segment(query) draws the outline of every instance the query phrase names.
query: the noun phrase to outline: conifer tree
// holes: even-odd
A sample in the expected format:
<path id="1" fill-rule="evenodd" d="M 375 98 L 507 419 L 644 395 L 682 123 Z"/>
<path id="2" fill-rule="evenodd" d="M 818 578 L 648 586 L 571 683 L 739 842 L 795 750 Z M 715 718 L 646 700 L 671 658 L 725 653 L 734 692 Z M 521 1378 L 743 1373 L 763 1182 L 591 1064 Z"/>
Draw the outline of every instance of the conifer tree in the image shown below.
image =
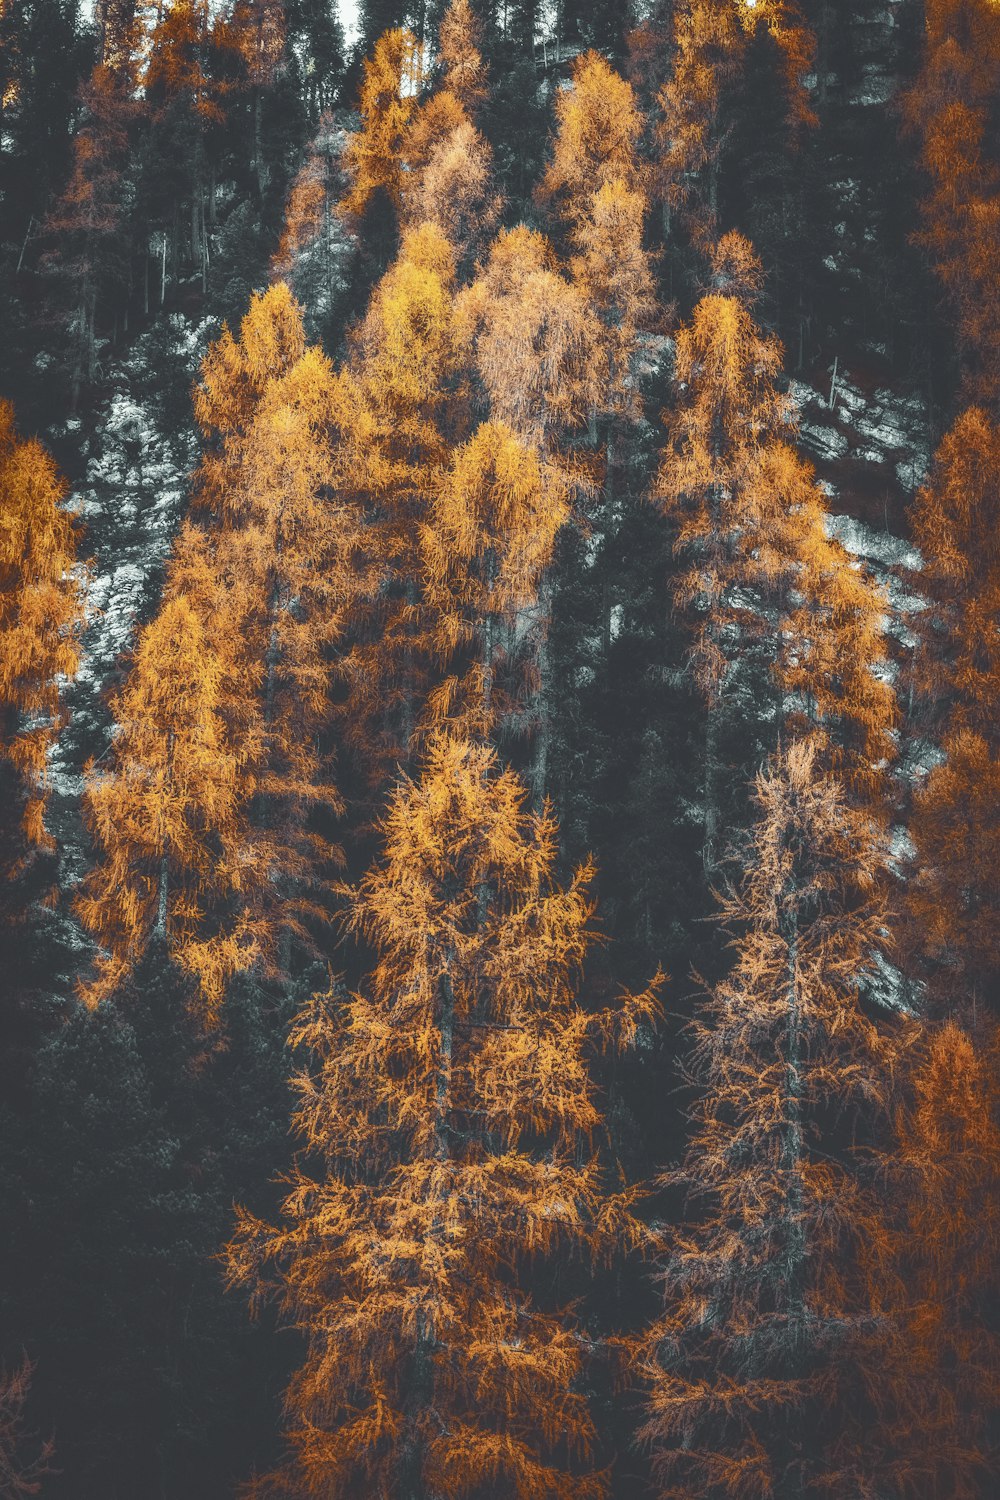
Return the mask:
<path id="1" fill-rule="evenodd" d="M 552 558 L 556 537 L 570 514 L 567 477 L 560 467 L 542 459 L 534 448 L 525 447 L 503 424 L 486 423 L 455 453 L 433 499 L 422 535 L 425 604 L 428 612 L 431 653 L 447 675 L 431 692 L 428 705 L 431 722 L 445 720 L 454 728 L 489 739 L 524 705 L 523 677 L 532 667 L 518 662 L 525 648 L 518 640 L 518 626 L 525 613 L 536 606 L 541 581 Z"/>
<path id="2" fill-rule="evenodd" d="M 995 542 L 1000 471 L 1000 427 L 979 407 L 964 410 L 941 442 L 930 477 L 915 499 L 913 527 L 924 556 L 931 604 L 923 624 L 917 683 L 939 720 L 944 762 L 933 768 L 917 796 L 913 822 L 918 864 L 909 904 L 925 951 L 938 964 L 947 995 L 959 991 L 996 1006 L 1000 947 L 1000 870 L 997 863 L 997 790 L 1000 785 L 1000 761 L 995 712 L 1000 694 L 1000 662 L 994 626 L 1000 595 L 1000 563 Z"/>
<path id="3" fill-rule="evenodd" d="M 995 1070 L 996 1034 L 992 1027 L 977 1039 L 953 1020 L 939 1026 L 912 1027 L 906 1085 L 895 1111 L 895 1151 L 887 1155 L 867 1236 L 873 1310 L 865 1399 L 883 1448 L 884 1481 L 892 1494 L 937 1500 L 984 1495 L 996 1451 L 990 1426 L 1000 1405 L 1000 1329 L 996 1317 L 1000 1232 L 1000 1098 Z"/>
<path id="4" fill-rule="evenodd" d="M 693 676 L 705 701 L 705 869 L 710 874 L 718 853 L 720 749 L 727 715 L 786 718 L 820 732 L 854 782 L 872 787 L 875 768 L 892 754 L 893 693 L 872 671 L 883 656 L 879 593 L 853 571 L 845 552 L 825 535 L 823 503 L 813 473 L 789 445 L 794 429 L 791 405 L 775 385 L 783 353 L 777 339 L 762 336 L 749 311 L 761 271 L 746 240 L 729 234 L 714 253 L 716 288 L 700 299 L 689 323 L 677 335 L 675 377 L 683 394 L 669 422 L 658 482 L 659 495 L 675 525 L 675 547 L 683 565 L 674 580 L 674 598 L 689 620 Z M 771 676 L 760 682 L 747 686 L 762 668 Z"/>
<path id="5" fill-rule="evenodd" d="M 864 1287 L 858 1264 L 859 1195 L 845 1117 L 856 1122 L 880 1107 L 889 1053 L 859 1004 L 859 990 L 886 921 L 877 879 L 884 854 L 877 825 L 846 804 L 835 779 L 820 773 L 812 745 L 798 740 L 755 783 L 759 813 L 743 878 L 722 903 L 722 919 L 734 934 L 735 965 L 693 1021 L 693 1074 L 704 1092 L 693 1112 L 693 1133 L 681 1167 L 667 1174 L 664 1185 L 688 1190 L 685 1223 L 663 1231 L 666 1310 L 645 1345 L 650 1396 L 643 1436 L 652 1448 L 655 1476 L 662 1496 L 786 1497 L 827 1489 L 835 1493 L 872 1493 L 872 1454 L 850 1450 L 847 1438 L 858 1376 L 852 1356 L 866 1318 Z"/>
<path id="6" fill-rule="evenodd" d="M 459 333 L 471 353 L 480 388 L 480 409 L 495 420 L 504 422 L 526 441 L 553 452 L 562 434 L 586 421 L 596 397 L 597 378 L 591 358 L 595 337 L 593 318 L 579 289 L 560 274 L 553 248 L 543 236 L 524 225 L 500 233 L 479 276 L 459 295 L 457 312 Z"/>
<path id="7" fill-rule="evenodd" d="M 275 1229 L 244 1214 L 229 1253 L 232 1280 L 247 1284 L 257 1299 L 272 1292 L 308 1337 L 306 1359 L 285 1395 L 291 1462 L 274 1486 L 285 1494 L 456 1496 L 487 1489 L 515 1497 L 597 1497 L 607 1493 L 606 1477 L 593 1469 L 594 1426 L 579 1384 L 585 1354 L 581 1333 L 559 1294 L 536 1300 L 529 1290 L 538 1269 L 576 1257 L 598 1262 L 644 1237 L 626 1194 L 610 1193 L 595 1143 L 602 1130 L 601 1099 L 588 1075 L 587 1048 L 602 1036 L 622 1047 L 656 1014 L 652 992 L 593 1016 L 576 1001 L 577 975 L 589 942 L 588 869 L 580 869 L 566 889 L 554 884 L 555 829 L 549 817 L 527 818 L 522 788 L 485 747 L 442 736 L 433 743 L 420 782 L 399 784 L 384 822 L 385 852 L 351 897 L 351 925 L 372 943 L 378 961 L 362 994 L 318 996 L 298 1020 L 291 1040 L 310 1057 L 299 1076 L 297 1128 L 319 1171 L 302 1161 L 286 1201 L 284 1224 Z"/>
<path id="8" fill-rule="evenodd" d="M 222 713 L 223 672 L 192 604 L 182 597 L 168 600 L 140 638 L 131 675 L 112 709 L 118 726 L 110 764 L 91 765 L 87 777 L 86 815 L 105 858 L 92 869 L 76 902 L 80 917 L 104 949 L 86 996 L 92 1004 L 114 992 L 147 951 L 154 935 L 165 941 L 179 966 L 198 977 L 209 1016 L 217 1012 L 228 977 L 246 964 L 257 942 L 252 925 L 239 923 L 233 933 L 220 938 L 213 931 L 220 907 L 237 900 L 242 887 L 238 816 L 241 782 L 252 756 L 244 739 L 241 754 L 229 743 Z"/>
<path id="9" fill-rule="evenodd" d="M 427 687 L 426 618 L 421 591 L 420 530 L 453 445 L 467 435 L 467 407 L 454 310 L 455 261 L 452 246 L 436 226 L 424 224 L 404 232 L 399 255 L 377 287 L 356 337 L 344 381 L 345 396 L 341 446 L 341 486 L 354 497 L 367 524 L 364 591 L 355 608 L 352 650 L 347 664 L 352 691 L 344 729 L 363 757 L 374 784 L 384 781 L 387 765 L 409 756 Z"/>
<path id="10" fill-rule="evenodd" d="M 683 218 L 691 238 L 709 247 L 718 234 L 720 170 L 733 127 L 732 92 L 746 64 L 749 41 L 759 29 L 766 30 L 779 50 L 786 79 L 787 122 L 792 135 L 814 119 L 803 81 L 811 60 L 814 41 L 794 0 L 763 0 L 752 5 L 735 0 L 678 0 L 673 9 L 673 68 L 657 95 L 662 117 L 656 127 L 656 177 L 658 193 L 667 210 L 676 212 Z"/>
<path id="11" fill-rule="evenodd" d="M 33 1366 L 26 1355 L 17 1367 L 9 1371 L 0 1367 L 0 1495 L 6 1500 L 22 1500 L 41 1491 L 43 1478 L 53 1472 L 54 1443 L 50 1440 L 40 1444 L 33 1442 L 24 1425 L 24 1409 L 30 1393 Z"/>
<path id="12" fill-rule="evenodd" d="M 449 0 L 439 26 L 439 58 L 447 90 L 452 94 L 473 123 L 487 96 L 487 75 L 482 53 L 483 47 L 482 25 L 469 0 Z"/>
<path id="13" fill-rule="evenodd" d="M 345 157 L 351 179 L 351 187 L 344 200 L 344 210 L 358 217 L 365 215 L 374 199 L 384 200 L 382 206 L 398 207 L 403 189 L 403 150 L 407 129 L 413 112 L 420 83 L 420 56 L 415 37 L 405 29 L 385 31 L 378 39 L 371 58 L 365 60 L 360 100 L 361 129 L 349 143 Z"/>
<path id="14" fill-rule="evenodd" d="M 78 578 L 74 575 L 76 527 L 63 505 L 67 489 L 48 453 L 37 440 L 19 438 L 11 405 L 0 400 L 0 781 L 6 813 L 5 842 L 11 841 L 0 862 L 4 886 L 13 877 L 27 851 L 48 846 L 44 822 L 46 762 L 60 720 L 60 679 L 72 676 L 77 666 L 76 634 L 81 622 L 81 602 Z"/>
<path id="15" fill-rule="evenodd" d="M 341 807 L 328 762 L 333 656 L 351 599 L 350 564 L 356 543 L 353 519 L 333 499 L 332 447 L 338 404 L 338 386 L 325 356 L 305 345 L 300 311 L 280 284 L 254 300 L 235 341 L 226 329 L 204 362 L 195 405 L 208 447 L 196 480 L 194 517 L 181 532 L 168 573 L 164 606 L 140 643 L 134 674 L 116 707 L 122 719 L 111 773 L 91 773 L 90 816 L 103 854 L 80 903 L 81 916 L 109 953 L 89 994 L 100 999 L 135 965 L 158 930 L 176 961 L 198 978 L 209 1024 L 214 1023 L 229 977 L 254 965 L 286 977 L 296 946 L 311 947 L 315 925 L 325 920 L 324 892 L 340 855 L 330 827 Z"/>
<path id="16" fill-rule="evenodd" d="M 642 237 L 645 208 L 644 174 L 638 152 L 643 123 L 631 88 L 597 53 L 586 53 L 574 65 L 572 88 L 560 94 L 556 103 L 557 125 L 552 158 L 541 185 L 541 199 L 550 201 L 569 229 L 572 277 L 596 313 L 600 324 L 598 400 L 605 412 L 635 411 L 635 394 L 628 377 L 637 333 L 653 312 L 653 280 Z"/>
<path id="17" fill-rule="evenodd" d="M 904 100 L 906 119 L 917 140 L 919 162 L 930 188 L 921 205 L 924 223 L 918 238 L 927 251 L 955 317 L 962 380 L 967 398 L 984 403 L 996 403 L 1000 384 L 1000 298 L 995 269 L 1000 250 L 1000 155 L 993 133 L 991 113 L 1000 83 L 1000 14 L 990 0 L 930 0 L 925 9 L 925 51 L 922 71 Z"/>

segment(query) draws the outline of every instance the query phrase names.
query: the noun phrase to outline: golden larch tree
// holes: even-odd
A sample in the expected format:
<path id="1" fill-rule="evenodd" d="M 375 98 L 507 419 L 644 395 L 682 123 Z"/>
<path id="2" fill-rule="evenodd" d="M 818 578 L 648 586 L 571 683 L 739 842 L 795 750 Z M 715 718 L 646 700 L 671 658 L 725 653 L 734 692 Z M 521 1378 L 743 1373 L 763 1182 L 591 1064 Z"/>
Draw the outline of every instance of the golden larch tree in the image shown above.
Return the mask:
<path id="1" fill-rule="evenodd" d="M 569 485 L 564 471 L 525 445 L 502 423 L 485 423 L 453 455 L 433 498 L 421 538 L 425 598 L 432 655 L 445 677 L 429 694 L 429 722 L 447 721 L 471 735 L 489 738 L 502 730 L 505 721 L 523 707 L 525 676 L 531 677 L 531 655 L 518 635 L 525 613 L 537 604 L 540 584 L 553 555 L 557 535 L 570 516 Z"/>
<path id="2" fill-rule="evenodd" d="M 921 943 L 937 971 L 946 995 L 958 991 L 997 1005 L 1000 968 L 1000 865 L 997 854 L 1000 759 L 996 721 L 1000 689 L 1000 657 L 995 624 L 1000 603 L 1000 553 L 997 542 L 1000 510 L 1000 428 L 980 407 L 963 411 L 940 444 L 930 476 L 914 501 L 913 532 L 923 555 L 930 606 L 923 616 L 916 682 L 934 713 L 945 760 L 931 770 L 916 798 L 911 830 L 917 847 L 917 869 L 910 891 L 910 908 Z"/>
<path id="3" fill-rule="evenodd" d="M 363 215 L 376 195 L 384 197 L 393 207 L 398 207 L 403 190 L 403 146 L 421 82 L 421 51 L 411 32 L 398 29 L 384 33 L 376 43 L 372 57 L 365 60 L 360 100 L 361 128 L 348 144 L 345 159 L 352 185 L 343 202 L 344 211 L 356 216 Z"/>
<path id="4" fill-rule="evenodd" d="M 812 470 L 793 450 L 794 410 L 775 382 L 783 359 L 779 342 L 762 334 L 752 318 L 751 301 L 760 281 L 760 268 L 744 238 L 729 234 L 714 252 L 716 290 L 706 293 L 676 337 L 675 370 L 680 397 L 668 420 L 668 435 L 657 482 L 658 497 L 672 521 L 680 566 L 673 580 L 674 599 L 690 625 L 692 673 L 705 703 L 705 868 L 710 874 L 717 856 L 720 743 L 726 714 L 772 710 L 775 721 L 812 734 L 849 765 L 858 786 L 878 784 L 877 768 L 893 754 L 894 697 L 889 685 L 872 670 L 884 659 L 881 595 L 826 532 L 823 500 Z M 748 687 L 748 673 L 768 674 Z"/>
<path id="5" fill-rule="evenodd" d="M 238 813 L 246 760 L 231 747 L 221 709 L 223 670 L 209 646 L 196 610 L 184 598 L 170 599 L 140 636 L 130 677 L 112 705 L 117 728 L 109 757 L 87 768 L 84 813 L 103 857 L 92 867 L 76 899 L 79 916 L 104 950 L 84 994 L 91 1004 L 112 993 L 143 957 L 155 935 L 165 942 L 182 968 L 197 975 L 209 1015 L 217 1012 L 228 976 L 250 963 L 258 942 L 251 923 L 237 922 L 231 932 L 218 933 L 220 910 L 239 905 L 242 886 Z"/>
<path id="6" fill-rule="evenodd" d="M 378 961 L 361 993 L 319 995 L 299 1018 L 291 1038 L 303 1055 L 296 1126 L 306 1149 L 277 1229 L 244 1215 L 229 1251 L 231 1277 L 260 1297 L 277 1295 L 287 1317 L 307 1334 L 307 1356 L 285 1395 L 290 1463 L 262 1492 L 351 1498 L 361 1493 L 457 1497 L 486 1490 L 523 1500 L 596 1500 L 607 1493 L 607 1476 L 592 1467 L 596 1432 L 580 1384 L 586 1354 L 582 1331 L 558 1295 L 536 1300 L 529 1288 L 540 1266 L 554 1267 L 570 1257 L 599 1263 L 645 1237 L 627 1194 L 610 1190 L 598 1146 L 602 1131 L 601 1100 L 588 1071 L 587 1051 L 599 1041 L 625 1047 L 657 1014 L 652 991 L 596 1015 L 583 1011 L 576 998 L 579 971 L 590 941 L 589 869 L 580 869 L 566 888 L 555 884 L 556 830 L 550 819 L 525 816 L 525 791 L 488 748 L 441 736 L 432 744 L 420 781 L 400 783 L 384 821 L 385 852 L 351 896 L 350 923 L 373 946 Z"/>
<path id="7" fill-rule="evenodd" d="M 991 118 L 1000 84 L 1000 11 L 993 0 L 927 0 L 923 67 L 904 99 L 904 116 L 917 145 L 918 160 L 929 189 L 921 204 L 923 224 L 916 238 L 926 250 L 954 314 L 962 381 L 968 400 L 996 404 L 1000 388 L 1000 295 L 995 270 L 1000 254 L 1000 159 L 991 136 Z"/>
<path id="8" fill-rule="evenodd" d="M 598 54 L 590 51 L 576 61 L 571 88 L 556 96 L 557 127 L 552 158 L 540 185 L 540 196 L 568 227 L 573 278 L 596 313 L 602 334 L 596 350 L 599 361 L 597 400 L 603 411 L 612 412 L 623 408 L 635 415 L 635 395 L 628 378 L 637 333 L 653 314 L 653 279 L 642 236 L 646 209 L 645 172 L 638 153 L 643 123 L 632 89 Z"/>
<path id="9" fill-rule="evenodd" d="M 468 435 L 464 362 L 455 327 L 455 259 L 452 245 L 437 226 L 427 223 L 405 231 L 398 257 L 377 286 L 353 344 L 344 378 L 345 402 L 338 461 L 344 492 L 353 495 L 366 527 L 365 592 L 356 605 L 349 663 L 351 694 L 344 728 L 360 753 L 373 783 L 384 783 L 387 767 L 409 756 L 427 688 L 426 619 L 421 586 L 420 530 L 453 446 Z"/>
<path id="10" fill-rule="evenodd" d="M 722 1494 L 734 1500 L 769 1500 L 806 1493 L 875 1494 L 866 1465 L 873 1455 L 843 1450 L 858 1378 L 850 1352 L 866 1320 L 865 1282 L 857 1261 L 860 1192 L 848 1121 L 863 1120 L 881 1108 L 891 1047 L 866 1016 L 859 993 L 886 921 L 878 876 L 884 853 L 877 824 L 847 804 L 835 778 L 820 773 L 812 745 L 794 741 L 756 781 L 758 815 L 742 878 L 722 903 L 722 920 L 734 934 L 735 963 L 692 1022 L 692 1073 L 702 1093 L 692 1113 L 693 1133 L 681 1166 L 667 1174 L 662 1185 L 688 1192 L 684 1223 L 663 1230 L 664 1313 L 644 1344 L 644 1369 L 650 1385 L 645 1429 L 660 1494 L 679 1500 Z"/>
<path id="11" fill-rule="evenodd" d="M 47 757 L 60 723 L 60 680 L 73 675 L 78 663 L 77 636 L 83 619 L 80 582 L 75 572 L 76 526 L 64 507 L 67 490 L 50 455 L 38 441 L 18 436 L 12 405 L 0 400 L 0 763 L 9 838 L 19 823 L 15 846 L 3 860 L 4 881 L 11 877 L 26 849 L 48 845 L 43 821 Z"/>
<path id="12" fill-rule="evenodd" d="M 353 508 L 336 497 L 333 457 L 342 389 L 325 355 L 305 345 L 300 311 L 280 284 L 252 302 L 237 341 L 225 330 L 206 358 L 195 402 L 207 449 L 196 478 L 193 512 L 177 539 L 168 571 L 164 603 L 139 652 L 133 680 L 116 706 L 125 719 L 114 744 L 112 773 L 94 772 L 90 792 L 91 816 L 102 854 L 80 906 L 85 922 L 110 953 L 91 994 L 103 994 L 136 964 L 157 925 L 179 963 L 198 977 L 208 1022 L 215 1022 L 228 978 L 253 965 L 284 979 L 299 948 L 312 948 L 316 927 L 326 919 L 331 878 L 341 856 L 331 833 L 341 807 L 330 764 L 333 679 L 337 647 L 350 609 L 356 529 Z M 179 747 L 197 749 L 205 777 L 192 776 L 177 808 L 178 831 L 164 832 Z M 183 676 L 201 656 L 207 677 L 189 712 L 183 708 Z M 185 845 L 180 834 L 186 819 L 203 838 Z M 170 877 L 171 862 L 189 860 L 190 875 Z M 159 665 L 163 659 L 179 663 L 180 684 Z M 170 702 L 175 701 L 186 722 L 174 723 Z M 144 863 L 160 859 L 153 883 Z M 176 892 L 177 918 L 171 923 L 171 888 Z M 198 888 L 196 898 L 184 894 L 184 880 Z M 155 697 L 158 715 L 143 711 Z"/>
<path id="13" fill-rule="evenodd" d="M 884 1447 L 885 1490 L 890 1494 L 926 1500 L 976 1500 L 985 1493 L 996 1452 L 989 1425 L 1000 1405 L 1000 1332 L 996 1317 L 1000 1255 L 1000 1091 L 997 1080 L 997 1032 L 984 1028 L 978 1038 L 951 1019 L 942 1025 L 913 1024 L 905 1061 L 904 1083 L 895 1112 L 895 1149 L 888 1154 L 876 1186 L 866 1238 L 873 1310 L 865 1401 Z"/>
<path id="14" fill-rule="evenodd" d="M 597 336 L 593 318 L 579 289 L 560 273 L 554 250 L 544 236 L 522 224 L 499 234 L 478 277 L 459 294 L 457 312 L 458 331 L 470 352 L 484 414 L 507 425 L 525 440 L 553 451 L 562 434 L 586 421 L 596 399 L 597 379 L 591 356 Z"/>

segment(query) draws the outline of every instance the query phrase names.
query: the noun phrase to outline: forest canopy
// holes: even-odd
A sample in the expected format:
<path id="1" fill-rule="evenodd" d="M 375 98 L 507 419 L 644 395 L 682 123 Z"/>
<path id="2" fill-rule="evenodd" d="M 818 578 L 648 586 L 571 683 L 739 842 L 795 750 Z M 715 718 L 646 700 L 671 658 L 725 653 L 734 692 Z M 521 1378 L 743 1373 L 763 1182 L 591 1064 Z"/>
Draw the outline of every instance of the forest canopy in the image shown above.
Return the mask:
<path id="1" fill-rule="evenodd" d="M 993 1500 L 1000 1480 L 1000 10 L 993 0 L 333 0 L 0 0 L 0 1500 L 808 1500 Z"/>

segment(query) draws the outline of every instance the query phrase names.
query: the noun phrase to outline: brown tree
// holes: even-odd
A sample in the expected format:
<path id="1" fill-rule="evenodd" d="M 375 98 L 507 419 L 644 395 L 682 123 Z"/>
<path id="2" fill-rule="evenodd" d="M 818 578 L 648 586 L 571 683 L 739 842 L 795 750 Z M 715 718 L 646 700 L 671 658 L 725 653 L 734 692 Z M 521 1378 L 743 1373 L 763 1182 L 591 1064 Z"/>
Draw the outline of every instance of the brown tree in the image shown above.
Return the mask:
<path id="1" fill-rule="evenodd" d="M 690 623 L 692 674 L 705 702 L 705 869 L 710 875 L 718 854 L 720 747 L 727 717 L 767 719 L 818 735 L 859 788 L 879 786 L 877 770 L 893 752 L 894 694 L 874 670 L 883 658 L 880 595 L 825 533 L 823 500 L 812 471 L 793 450 L 794 413 L 775 383 L 783 354 L 779 343 L 759 331 L 749 309 L 761 272 L 745 239 L 729 234 L 714 253 L 716 289 L 705 294 L 676 338 L 675 374 L 681 396 L 670 418 L 658 481 L 659 498 L 673 522 L 680 567 L 673 584 L 675 601 Z"/>
<path id="2" fill-rule="evenodd" d="M 885 923 L 877 879 L 884 856 L 878 825 L 847 805 L 835 780 L 819 771 L 812 746 L 795 741 L 756 782 L 759 813 L 742 879 L 722 903 L 722 919 L 734 934 L 735 965 L 693 1021 L 693 1076 L 704 1092 L 693 1112 L 693 1134 L 681 1167 L 664 1177 L 664 1186 L 687 1190 L 685 1222 L 663 1230 L 665 1311 L 644 1348 L 651 1396 L 643 1436 L 650 1445 L 660 1494 L 675 1500 L 709 1496 L 769 1500 L 812 1493 L 869 1494 L 875 1455 L 855 1443 L 851 1420 L 857 1377 L 855 1352 L 869 1312 L 857 1253 L 861 1202 L 851 1144 L 853 1123 L 881 1107 L 891 1049 L 865 1015 L 858 994 Z"/>
<path id="3" fill-rule="evenodd" d="M 878 1419 L 871 1424 L 884 1445 L 883 1484 L 890 1494 L 921 1500 L 976 1500 L 986 1492 L 996 1453 L 990 1427 L 1000 1406 L 1000 1331 L 996 1316 L 1000 1254 L 1000 1095 L 996 1075 L 997 1039 L 995 1029 L 977 1038 L 952 1020 L 940 1026 L 912 1025 L 906 1064 L 906 1084 L 895 1110 L 895 1150 L 887 1155 L 866 1232 L 873 1312 L 865 1403 Z"/>
<path id="4" fill-rule="evenodd" d="M 1000 296 L 995 269 L 1000 254 L 1000 159 L 991 137 L 991 113 L 1000 84 L 1000 14 L 991 0 L 930 0 L 925 8 L 926 26 L 923 70 L 904 100 L 906 121 L 917 140 L 919 162 L 930 188 L 921 205 L 924 226 L 918 235 L 944 288 L 955 323 L 963 386 L 968 399 L 994 405 L 1000 391 Z"/>
<path id="5" fill-rule="evenodd" d="M 60 679 L 73 676 L 78 662 L 76 636 L 83 619 L 80 583 L 74 571 L 77 527 L 63 506 L 67 489 L 48 453 L 37 440 L 18 437 L 11 404 L 0 401 L 0 768 L 8 826 L 5 839 L 13 837 L 15 847 L 4 855 L 1 868 L 5 884 L 16 871 L 26 850 L 48 845 L 44 822 L 46 762 L 60 721 Z"/>
<path id="6" fill-rule="evenodd" d="M 229 1252 L 231 1277 L 261 1296 L 277 1293 L 286 1315 L 307 1333 L 307 1355 L 285 1396 L 291 1463 L 259 1490 L 287 1495 L 449 1497 L 489 1491 L 525 1500 L 606 1495 L 607 1476 L 593 1470 L 594 1425 L 579 1387 L 586 1342 L 563 1296 L 532 1297 L 538 1268 L 578 1257 L 597 1263 L 645 1237 L 627 1195 L 611 1191 L 596 1146 L 602 1131 L 601 1100 L 588 1073 L 587 1052 L 599 1040 L 624 1047 L 656 1017 L 655 995 L 628 998 L 607 1012 L 587 1015 L 576 1000 L 577 975 L 590 939 L 589 869 L 580 870 L 566 889 L 553 882 L 556 831 L 550 819 L 525 816 L 523 789 L 486 748 L 443 736 L 433 743 L 420 781 L 400 783 L 384 823 L 385 853 L 351 897 L 351 925 L 370 941 L 379 957 L 362 994 L 318 996 L 297 1021 L 291 1039 L 305 1054 L 296 1127 L 316 1166 L 301 1162 L 278 1229 L 244 1216 Z"/>
<path id="7" fill-rule="evenodd" d="M 996 544 L 1000 471 L 1000 428 L 978 407 L 963 411 L 940 445 L 932 472 L 914 503 L 914 534 L 923 553 L 930 606 L 923 619 L 917 684 L 935 717 L 945 759 L 931 771 L 916 798 L 912 829 L 917 848 L 917 871 L 910 890 L 910 907 L 920 944 L 930 958 L 945 998 L 960 992 L 972 1002 L 1000 1003 L 997 987 L 1000 964 L 1000 871 L 997 861 L 997 791 L 1000 786 L 1000 751 L 996 727 L 996 707 L 1000 694 L 1000 652 L 997 648 L 995 622 L 1000 604 L 1000 564 Z"/>

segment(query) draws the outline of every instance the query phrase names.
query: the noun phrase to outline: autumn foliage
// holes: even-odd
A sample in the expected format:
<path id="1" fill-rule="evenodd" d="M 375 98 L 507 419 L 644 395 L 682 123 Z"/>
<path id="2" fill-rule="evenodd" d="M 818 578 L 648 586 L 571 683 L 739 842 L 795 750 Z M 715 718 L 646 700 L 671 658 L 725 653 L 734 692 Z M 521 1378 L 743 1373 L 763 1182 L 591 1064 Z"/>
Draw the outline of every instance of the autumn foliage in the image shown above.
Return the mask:
<path id="1" fill-rule="evenodd" d="M 11 405 L 0 401 L 0 760 L 6 796 L 18 810 L 23 841 L 28 847 L 47 843 L 43 820 L 47 755 L 54 741 L 60 717 L 60 679 L 72 676 L 78 663 L 76 637 L 82 615 L 79 579 L 75 576 L 76 527 L 63 506 L 67 491 L 50 456 L 37 440 L 18 437 Z"/>
<path id="2" fill-rule="evenodd" d="M 606 1012 L 588 1013 L 577 1002 L 578 973 L 590 940 L 589 870 L 584 868 L 563 888 L 554 881 L 556 830 L 550 818 L 525 815 L 523 789 L 486 748 L 444 735 L 433 742 L 419 781 L 399 784 L 383 824 L 384 853 L 350 896 L 349 921 L 374 948 L 377 963 L 360 993 L 319 995 L 297 1021 L 291 1039 L 303 1056 L 296 1123 L 305 1151 L 277 1229 L 244 1216 L 229 1253 L 231 1275 L 259 1296 L 276 1292 L 287 1316 L 307 1332 L 308 1352 L 285 1397 L 291 1465 L 272 1486 L 279 1494 L 353 1496 L 360 1491 L 461 1496 L 486 1486 L 514 1497 L 599 1497 L 607 1479 L 593 1468 L 595 1428 L 579 1385 L 587 1345 L 567 1301 L 531 1294 L 538 1268 L 568 1256 L 596 1264 L 645 1237 L 626 1194 L 615 1191 L 600 1158 L 601 1106 L 586 1063 L 595 1044 L 625 1047 L 656 1017 L 655 995 L 628 998 Z"/>
<path id="3" fill-rule="evenodd" d="M 879 831 L 868 817 L 850 810 L 835 780 L 821 772 L 812 746 L 795 741 L 756 782 L 757 818 L 744 874 L 722 903 L 721 918 L 734 937 L 735 964 L 692 1022 L 692 1074 L 701 1095 L 693 1110 L 691 1140 L 683 1162 L 663 1183 L 687 1194 L 682 1224 L 663 1229 L 664 1316 L 651 1330 L 643 1352 L 650 1393 L 643 1438 L 650 1444 L 660 1494 L 678 1499 L 712 1494 L 768 1497 L 822 1490 L 875 1493 L 871 1450 L 854 1450 L 850 1414 L 859 1353 L 852 1347 L 868 1310 L 862 1279 L 850 1269 L 857 1246 L 859 1190 L 847 1119 L 865 1118 L 881 1100 L 890 1063 L 885 1041 L 862 1009 L 860 992 L 886 917 L 878 894 Z"/>

